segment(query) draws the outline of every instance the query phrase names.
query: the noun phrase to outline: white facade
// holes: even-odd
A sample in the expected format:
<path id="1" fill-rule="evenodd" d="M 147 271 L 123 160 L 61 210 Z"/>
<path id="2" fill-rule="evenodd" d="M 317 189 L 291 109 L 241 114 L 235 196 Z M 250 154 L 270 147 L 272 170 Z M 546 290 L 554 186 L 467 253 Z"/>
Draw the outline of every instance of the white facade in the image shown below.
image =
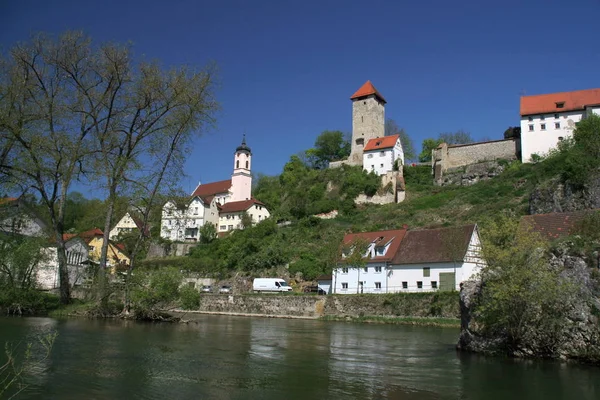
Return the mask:
<path id="1" fill-rule="evenodd" d="M 333 293 L 340 294 L 382 293 L 388 293 L 387 263 L 383 262 L 369 263 L 362 268 L 344 267 L 336 268 L 333 273 L 332 281 Z"/>
<path id="2" fill-rule="evenodd" d="M 41 237 L 47 234 L 46 230 L 47 228 L 45 223 L 30 210 L 18 199 L 6 201 L 6 205 L 0 206 L 0 232 L 15 234 L 32 237 Z"/>
<path id="3" fill-rule="evenodd" d="M 216 226 L 218 219 L 218 211 L 214 197 L 208 205 L 199 197 L 194 197 L 186 207 L 182 208 L 178 208 L 173 200 L 168 202 L 163 206 L 161 221 L 161 237 L 173 241 L 198 241 L 200 238 L 200 228 L 206 223 L 211 223 Z"/>
<path id="4" fill-rule="evenodd" d="M 120 234 L 124 234 L 129 233 L 139 228 L 132 217 L 128 211 L 119 221 L 113 228 L 109 233 L 109 240 L 115 240 Z"/>
<path id="5" fill-rule="evenodd" d="M 228 212 L 221 212 L 219 216 L 218 232 L 225 232 L 237 229 L 243 229 L 241 222 L 242 222 L 242 217 L 244 213 L 248 213 L 252 220 L 253 225 L 258 223 L 270 217 L 270 213 L 264 205 L 258 204 L 252 204 L 247 210 L 243 210 Z"/>
<path id="6" fill-rule="evenodd" d="M 404 156 L 402 147 L 399 138 L 394 146 L 395 147 L 377 150 L 366 150 L 363 154 L 363 169 L 369 172 L 374 172 L 378 175 L 384 175 L 388 172 L 392 171 L 396 160 L 400 160 L 400 165 L 404 165 Z"/>
<path id="7" fill-rule="evenodd" d="M 231 196 L 228 200 L 232 202 L 246 200 L 250 200 L 251 196 L 252 177 L 251 174 L 251 154 L 249 150 L 245 150 L 241 145 L 236 152 L 234 159 L 234 170 L 231 181 Z"/>
<path id="8" fill-rule="evenodd" d="M 575 128 L 575 124 L 580 121 L 586 116 L 593 114 L 600 115 L 600 106 L 593 106 L 585 109 L 572 111 L 522 116 L 520 124 L 521 128 L 521 156 L 522 162 L 530 162 L 532 154 L 543 156 L 547 155 L 550 150 L 556 147 L 559 141 L 571 137 Z"/>
<path id="9" fill-rule="evenodd" d="M 65 243 L 65 247 L 67 260 L 67 267 L 70 286 L 82 285 L 87 277 L 88 268 L 87 264 L 89 251 L 88 247 L 81 238 L 74 238 Z M 49 247 L 41 250 L 46 253 L 46 261 L 36 269 L 36 280 L 39 288 L 45 290 L 55 289 L 60 287 L 60 283 L 57 251 L 57 247 Z"/>

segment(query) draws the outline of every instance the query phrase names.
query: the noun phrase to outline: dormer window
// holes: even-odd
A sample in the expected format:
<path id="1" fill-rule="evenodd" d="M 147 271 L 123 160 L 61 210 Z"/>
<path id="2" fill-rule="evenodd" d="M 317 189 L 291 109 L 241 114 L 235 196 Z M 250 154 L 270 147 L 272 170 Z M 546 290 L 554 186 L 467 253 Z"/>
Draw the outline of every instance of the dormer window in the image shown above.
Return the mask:
<path id="1" fill-rule="evenodd" d="M 556 103 L 556 108 L 564 108 L 565 102 L 556 102 L 555 105 Z"/>

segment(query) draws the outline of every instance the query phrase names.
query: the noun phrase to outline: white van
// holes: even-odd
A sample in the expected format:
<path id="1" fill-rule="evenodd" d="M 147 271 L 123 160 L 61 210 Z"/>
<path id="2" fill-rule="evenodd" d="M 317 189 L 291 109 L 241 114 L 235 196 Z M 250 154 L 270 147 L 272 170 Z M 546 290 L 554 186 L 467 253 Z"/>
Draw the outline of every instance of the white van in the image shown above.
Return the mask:
<path id="1" fill-rule="evenodd" d="M 263 292 L 288 292 L 293 290 L 283 279 L 277 278 L 255 278 L 253 282 L 253 290 L 258 293 Z"/>

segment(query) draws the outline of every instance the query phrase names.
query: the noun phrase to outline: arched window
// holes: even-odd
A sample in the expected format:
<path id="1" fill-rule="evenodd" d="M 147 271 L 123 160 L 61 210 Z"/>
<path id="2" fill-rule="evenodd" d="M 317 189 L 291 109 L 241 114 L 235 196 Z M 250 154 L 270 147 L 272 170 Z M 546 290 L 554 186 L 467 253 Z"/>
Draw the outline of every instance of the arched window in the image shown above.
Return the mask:
<path id="1" fill-rule="evenodd" d="M 239 160 L 237 160 L 236 163 L 236 168 L 239 168 Z"/>
<path id="2" fill-rule="evenodd" d="M 249 161 L 246 161 L 246 169 L 250 168 L 249 167 Z"/>

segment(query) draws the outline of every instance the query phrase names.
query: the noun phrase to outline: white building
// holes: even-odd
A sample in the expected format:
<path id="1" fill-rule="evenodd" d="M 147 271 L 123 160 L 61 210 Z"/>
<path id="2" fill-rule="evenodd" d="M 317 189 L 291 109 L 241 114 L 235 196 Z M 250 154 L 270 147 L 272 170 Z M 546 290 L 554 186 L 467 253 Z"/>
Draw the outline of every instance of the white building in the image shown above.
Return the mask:
<path id="1" fill-rule="evenodd" d="M 6 233 L 34 237 L 41 237 L 45 236 L 49 233 L 47 224 L 38 216 L 36 212 L 26 205 L 21 199 L 13 198 L 2 198 L 0 201 L 0 233 Z"/>
<path id="2" fill-rule="evenodd" d="M 338 267 L 333 271 L 331 284 L 334 294 L 387 293 L 388 281 L 387 272 L 390 264 L 397 252 L 406 233 L 406 229 L 394 230 L 348 234 L 343 238 L 342 260 Z M 348 265 L 342 261 L 349 255 L 356 250 L 363 251 L 365 265 L 359 268 Z"/>
<path id="3" fill-rule="evenodd" d="M 344 265 L 343 261 L 333 272 L 332 277 L 333 294 L 420 292 L 442 290 L 460 290 L 460 283 L 473 277 L 485 263 L 482 258 L 480 241 L 476 225 L 460 226 L 462 227 L 409 231 L 403 230 L 372 232 L 345 235 L 344 241 L 345 249 L 353 243 L 366 243 L 365 266 L 360 268 Z"/>
<path id="4" fill-rule="evenodd" d="M 79 237 L 69 237 L 65 234 L 65 249 L 67 260 L 67 270 L 71 287 L 83 284 L 88 276 L 89 269 L 88 260 L 89 249 L 85 241 Z M 47 259 L 36 270 L 36 280 L 39 288 L 45 290 L 56 289 L 60 287 L 60 283 L 57 250 L 56 246 L 51 246 L 43 249 Z"/>
<path id="5" fill-rule="evenodd" d="M 392 135 L 373 139 L 370 139 L 365 146 L 363 152 L 363 169 L 369 172 L 374 172 L 378 175 L 384 175 L 389 172 L 392 171 L 397 160 L 399 169 L 401 169 L 404 164 L 404 155 L 399 135 Z"/>
<path id="6" fill-rule="evenodd" d="M 120 235 L 130 233 L 136 230 L 140 230 L 143 228 L 143 224 L 141 220 L 129 212 L 127 212 L 119 221 L 113 228 L 109 233 L 109 239 L 114 240 Z M 149 229 L 147 225 L 144 229 L 145 236 L 149 236 Z"/>
<path id="7" fill-rule="evenodd" d="M 236 149 L 234 156 L 234 167 L 231 179 L 205 184 L 199 184 L 192 194 L 189 203 L 178 207 L 175 201 L 168 201 L 163 207 L 161 221 L 161 237 L 175 241 L 196 241 L 200 239 L 200 228 L 207 223 L 213 224 L 218 232 L 224 232 L 234 229 L 241 229 L 241 215 L 246 211 L 252 216 L 253 224 L 271 216 L 264 204 L 253 198 L 251 194 L 252 180 L 251 170 L 252 156 L 251 150 L 246 144 L 245 135 L 242 142 Z"/>
<path id="8" fill-rule="evenodd" d="M 461 282 L 468 280 L 476 274 L 485 263 L 482 257 L 481 244 L 476 224 L 459 227 L 408 231 L 401 244 L 398 252 L 392 261 L 388 275 L 388 292 L 413 292 L 443 290 L 459 290 Z"/>
<path id="9" fill-rule="evenodd" d="M 169 201 L 163 206 L 161 220 L 161 237 L 174 241 L 198 241 L 200 238 L 200 228 L 206 223 L 211 223 L 216 227 L 218 222 L 219 214 L 216 198 L 212 196 L 199 197 L 201 196 L 193 196 L 189 202 L 182 206 L 178 206 L 176 202 L 172 200 Z"/>
<path id="10" fill-rule="evenodd" d="M 218 234 L 236 229 L 243 229 L 242 222 L 243 215 L 247 213 L 250 217 L 253 225 L 262 221 L 270 217 L 269 211 L 263 203 L 253 198 L 249 200 L 230 202 L 220 206 L 219 219 Z"/>
<path id="11" fill-rule="evenodd" d="M 528 96 L 522 96 L 520 101 L 521 129 L 521 158 L 523 162 L 530 162 L 533 154 L 544 156 L 562 140 L 571 136 L 576 123 L 586 116 L 592 113 L 600 115 L 600 89 L 589 89 L 577 91 Z"/>

